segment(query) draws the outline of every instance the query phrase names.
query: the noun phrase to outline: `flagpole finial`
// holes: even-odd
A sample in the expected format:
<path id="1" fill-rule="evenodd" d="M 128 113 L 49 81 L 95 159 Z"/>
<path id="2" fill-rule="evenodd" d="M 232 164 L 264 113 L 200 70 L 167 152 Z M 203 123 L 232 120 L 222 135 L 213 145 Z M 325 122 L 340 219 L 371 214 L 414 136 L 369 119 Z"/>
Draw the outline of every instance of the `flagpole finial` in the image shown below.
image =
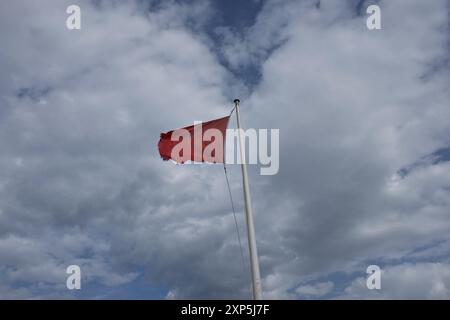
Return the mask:
<path id="1" fill-rule="evenodd" d="M 235 99 L 234 102 L 235 104 L 239 104 L 240 102 L 240 100 L 239 99 Z"/>

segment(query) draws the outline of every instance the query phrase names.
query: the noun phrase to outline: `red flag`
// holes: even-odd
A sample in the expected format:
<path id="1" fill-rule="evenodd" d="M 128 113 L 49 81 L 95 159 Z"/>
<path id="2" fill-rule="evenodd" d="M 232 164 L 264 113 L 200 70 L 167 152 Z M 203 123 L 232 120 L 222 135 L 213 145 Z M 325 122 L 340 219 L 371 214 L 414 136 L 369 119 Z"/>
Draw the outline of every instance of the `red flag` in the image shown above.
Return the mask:
<path id="1" fill-rule="evenodd" d="M 222 118 L 170 131 L 166 133 L 161 133 L 158 145 L 160 156 L 165 160 L 171 159 L 178 163 L 183 163 L 188 160 L 197 162 L 224 163 L 225 137 L 230 116 Z"/>

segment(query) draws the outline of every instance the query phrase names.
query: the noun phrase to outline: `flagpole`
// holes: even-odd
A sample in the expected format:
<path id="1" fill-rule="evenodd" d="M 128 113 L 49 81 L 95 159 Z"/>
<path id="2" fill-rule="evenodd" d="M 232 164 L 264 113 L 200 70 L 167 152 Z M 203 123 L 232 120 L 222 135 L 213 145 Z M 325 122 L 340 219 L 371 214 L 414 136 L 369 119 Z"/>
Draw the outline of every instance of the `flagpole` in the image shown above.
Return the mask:
<path id="1" fill-rule="evenodd" d="M 234 101 L 236 112 L 240 152 L 242 174 L 246 216 L 248 240 L 252 278 L 253 300 L 262 300 L 262 291 L 259 266 L 257 249 L 255 235 L 255 231 L 253 221 L 252 210 L 247 171 L 246 160 L 244 148 L 244 138 L 241 131 L 240 120 L 239 99 L 235 99 Z"/>

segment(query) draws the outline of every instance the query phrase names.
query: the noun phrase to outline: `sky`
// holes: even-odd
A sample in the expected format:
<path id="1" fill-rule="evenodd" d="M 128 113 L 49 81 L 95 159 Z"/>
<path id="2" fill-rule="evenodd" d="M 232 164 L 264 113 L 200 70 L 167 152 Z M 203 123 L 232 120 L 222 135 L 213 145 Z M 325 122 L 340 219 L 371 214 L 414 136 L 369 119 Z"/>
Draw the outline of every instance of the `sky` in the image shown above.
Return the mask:
<path id="1" fill-rule="evenodd" d="M 246 299 L 252 297 L 248 262 L 243 266 L 223 170 L 221 165 L 177 165 L 161 160 L 156 148 L 160 133 L 198 121 L 223 117 L 231 111 L 233 98 L 240 98 L 243 125 L 247 128 L 280 129 L 280 167 L 277 175 L 260 176 L 258 164 L 248 167 L 264 297 L 270 299 L 450 299 L 450 32 L 450 1 L 397 0 L 363 1 L 352 0 L 146 1 L 142 0 L 90 1 L 21 0 L 0 1 L 0 299 L 42 299 Z M 232 164 L 228 168 L 240 232 L 246 240 L 240 167 Z M 365 9 L 371 4 L 380 5 L 382 30 L 367 30 Z M 66 8 L 73 3 L 81 7 L 81 30 L 66 29 Z M 374 263 L 382 269 L 380 291 L 366 288 L 366 268 Z M 81 268 L 81 290 L 66 289 L 66 267 L 76 264 Z M 249 259 L 244 240 L 244 256 Z"/>

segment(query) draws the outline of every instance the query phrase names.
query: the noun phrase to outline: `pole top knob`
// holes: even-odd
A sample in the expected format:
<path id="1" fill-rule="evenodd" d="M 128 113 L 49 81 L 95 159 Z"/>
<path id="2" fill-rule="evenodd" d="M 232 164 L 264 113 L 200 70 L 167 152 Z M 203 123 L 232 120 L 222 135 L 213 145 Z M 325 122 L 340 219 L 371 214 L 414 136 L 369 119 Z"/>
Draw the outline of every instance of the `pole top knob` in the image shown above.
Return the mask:
<path id="1" fill-rule="evenodd" d="M 239 99 L 235 99 L 234 102 L 235 104 L 239 104 L 240 102 L 240 100 Z"/>

